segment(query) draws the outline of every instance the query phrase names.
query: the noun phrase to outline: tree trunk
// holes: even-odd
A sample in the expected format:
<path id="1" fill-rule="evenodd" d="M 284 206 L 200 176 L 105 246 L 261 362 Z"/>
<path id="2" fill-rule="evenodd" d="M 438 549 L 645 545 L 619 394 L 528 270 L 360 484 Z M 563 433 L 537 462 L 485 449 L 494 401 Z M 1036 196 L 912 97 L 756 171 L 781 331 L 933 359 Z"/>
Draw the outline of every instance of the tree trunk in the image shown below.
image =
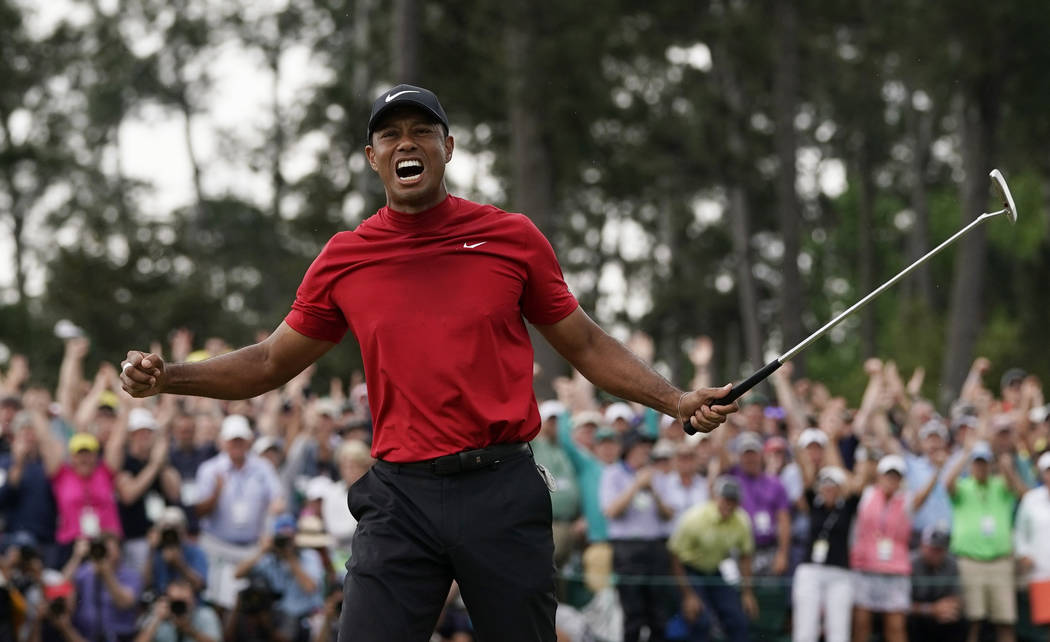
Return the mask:
<path id="1" fill-rule="evenodd" d="M 395 0 L 395 26 L 393 32 L 393 66 L 396 76 L 396 82 L 401 83 L 417 84 L 421 82 L 419 75 L 419 17 L 418 4 L 416 0 Z"/>
<path id="2" fill-rule="evenodd" d="M 736 268 L 738 298 L 740 306 L 745 354 L 751 368 L 756 369 L 763 365 L 761 338 L 758 317 L 757 293 L 752 272 L 752 258 L 749 245 L 750 238 L 749 223 L 749 207 L 745 192 L 739 185 L 730 185 L 729 190 L 729 211 L 734 259 Z"/>
<path id="3" fill-rule="evenodd" d="M 534 75 L 534 50 L 537 36 L 528 3 L 520 2 L 510 7 L 510 19 L 507 25 L 506 42 L 509 123 L 511 135 L 511 176 L 510 205 L 513 210 L 527 214 L 549 238 L 554 232 L 554 194 L 549 147 L 546 142 L 541 120 L 544 111 L 541 107 L 543 88 Z M 537 332 L 531 331 L 536 361 L 541 368 L 533 383 L 537 397 L 548 398 L 554 393 L 551 384 L 554 377 L 565 373 L 566 366 L 564 361 Z"/>
<path id="4" fill-rule="evenodd" d="M 781 269 L 780 306 L 781 326 L 785 345 L 791 345 L 803 337 L 801 290 L 798 257 L 800 248 L 799 229 L 799 207 L 795 185 L 797 145 L 794 122 L 797 111 L 800 72 L 798 57 L 798 16 L 795 0 L 781 0 L 776 3 L 776 35 L 774 92 L 774 142 L 779 168 L 776 183 L 777 211 L 784 252 Z M 795 372 L 802 375 L 805 370 L 804 355 L 799 355 L 794 361 Z"/>
<path id="5" fill-rule="evenodd" d="M 932 140 L 933 119 L 932 114 L 914 109 L 908 109 L 908 125 L 913 148 L 911 165 L 912 183 L 910 193 L 910 204 L 915 218 L 908 236 L 908 264 L 913 263 L 930 250 L 929 213 L 929 206 L 926 179 L 926 172 L 930 156 L 930 147 Z M 905 299 L 921 301 L 932 310 L 935 306 L 933 299 L 934 293 L 932 275 L 929 264 L 920 265 L 902 285 Z"/>
<path id="6" fill-rule="evenodd" d="M 867 137 L 862 135 L 855 163 L 857 175 L 859 179 L 859 196 L 857 229 L 858 255 L 857 298 L 866 295 L 874 289 L 874 248 L 870 231 L 873 227 L 873 217 L 875 190 Z M 869 305 L 859 310 L 861 347 L 862 355 L 866 358 L 876 356 L 875 306 Z"/>
<path id="7" fill-rule="evenodd" d="M 939 401 L 944 408 L 958 396 L 974 355 L 974 348 L 984 320 L 981 315 L 985 264 L 987 249 L 986 226 L 978 226 L 961 239 L 955 255 L 949 315 L 948 339 L 940 385 Z M 997 84 L 987 76 L 967 98 L 963 112 L 963 148 L 965 175 L 963 186 L 961 222 L 968 224 L 979 214 L 985 211 L 989 195 L 989 180 L 987 176 L 994 151 L 994 136 L 998 119 L 997 101 L 998 97 Z"/>

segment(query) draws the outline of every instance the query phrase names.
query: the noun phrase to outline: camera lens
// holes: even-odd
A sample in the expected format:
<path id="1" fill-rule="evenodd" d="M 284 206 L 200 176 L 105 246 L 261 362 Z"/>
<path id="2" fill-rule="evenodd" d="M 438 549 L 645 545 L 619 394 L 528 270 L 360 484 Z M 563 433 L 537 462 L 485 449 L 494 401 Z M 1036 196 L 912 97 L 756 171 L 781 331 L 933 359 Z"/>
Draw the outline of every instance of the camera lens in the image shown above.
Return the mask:
<path id="1" fill-rule="evenodd" d="M 188 605 L 186 601 L 182 600 L 172 600 L 170 604 L 170 608 L 173 615 L 178 616 L 185 615 L 188 611 Z"/>

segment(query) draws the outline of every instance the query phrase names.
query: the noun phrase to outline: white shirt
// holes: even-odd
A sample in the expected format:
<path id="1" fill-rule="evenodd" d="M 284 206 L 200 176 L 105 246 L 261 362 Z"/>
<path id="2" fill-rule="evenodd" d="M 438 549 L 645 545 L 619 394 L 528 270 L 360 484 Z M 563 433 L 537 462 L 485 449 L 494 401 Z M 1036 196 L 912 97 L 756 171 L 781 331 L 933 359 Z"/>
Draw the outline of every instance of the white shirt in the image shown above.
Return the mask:
<path id="1" fill-rule="evenodd" d="M 198 501 L 203 501 L 210 497 L 214 491 L 217 477 L 223 476 L 224 480 L 218 503 L 212 513 L 201 521 L 202 530 L 228 543 L 240 545 L 254 544 L 265 531 L 266 522 L 272 502 L 283 495 L 283 489 L 271 462 L 252 453 L 247 453 L 244 465 L 239 469 L 235 468 L 227 453 L 221 453 L 201 464 L 196 477 Z"/>
<path id="2" fill-rule="evenodd" d="M 1034 565 L 1029 580 L 1041 581 L 1050 579 L 1050 542 L 1047 538 L 1047 533 L 1050 533 L 1050 493 L 1045 485 L 1030 490 L 1024 494 L 1017 513 L 1014 538 L 1016 556 L 1032 558 Z"/>
<path id="3" fill-rule="evenodd" d="M 337 545 L 348 545 L 356 529 L 357 521 L 350 512 L 348 505 L 348 487 L 345 481 L 330 483 L 322 497 L 321 515 L 326 531 L 335 538 Z"/>
<path id="4" fill-rule="evenodd" d="M 667 536 L 673 531 L 683 514 L 692 507 L 706 503 L 709 499 L 709 487 L 706 479 L 698 474 L 693 476 L 689 485 L 684 485 L 680 473 L 674 472 L 661 476 L 657 481 L 661 497 L 668 506 L 674 510 L 674 517 L 665 524 Z"/>

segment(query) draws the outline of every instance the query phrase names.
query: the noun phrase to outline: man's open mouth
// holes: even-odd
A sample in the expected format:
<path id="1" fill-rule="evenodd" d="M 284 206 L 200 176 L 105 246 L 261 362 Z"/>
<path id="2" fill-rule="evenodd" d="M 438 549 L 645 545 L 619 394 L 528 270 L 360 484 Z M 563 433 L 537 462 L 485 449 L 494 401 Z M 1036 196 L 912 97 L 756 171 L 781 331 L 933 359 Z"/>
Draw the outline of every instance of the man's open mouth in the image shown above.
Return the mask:
<path id="1" fill-rule="evenodd" d="M 413 182 L 419 179 L 424 169 L 423 164 L 418 160 L 412 159 L 399 161 L 396 166 L 396 173 L 399 179 L 403 182 Z"/>

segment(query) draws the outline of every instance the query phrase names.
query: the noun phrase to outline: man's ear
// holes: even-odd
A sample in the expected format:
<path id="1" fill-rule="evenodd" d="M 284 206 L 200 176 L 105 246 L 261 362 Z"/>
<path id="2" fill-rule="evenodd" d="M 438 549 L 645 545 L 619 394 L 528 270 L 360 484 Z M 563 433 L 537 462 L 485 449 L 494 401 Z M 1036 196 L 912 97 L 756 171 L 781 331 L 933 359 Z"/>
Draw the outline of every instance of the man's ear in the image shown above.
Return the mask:
<path id="1" fill-rule="evenodd" d="M 368 163 L 373 171 L 378 172 L 378 168 L 375 159 L 375 153 L 373 148 L 371 145 L 367 145 L 365 149 L 366 156 Z"/>
<path id="2" fill-rule="evenodd" d="M 451 161 L 452 155 L 454 148 L 454 139 L 451 135 L 447 135 L 445 141 L 445 162 L 447 163 Z"/>

